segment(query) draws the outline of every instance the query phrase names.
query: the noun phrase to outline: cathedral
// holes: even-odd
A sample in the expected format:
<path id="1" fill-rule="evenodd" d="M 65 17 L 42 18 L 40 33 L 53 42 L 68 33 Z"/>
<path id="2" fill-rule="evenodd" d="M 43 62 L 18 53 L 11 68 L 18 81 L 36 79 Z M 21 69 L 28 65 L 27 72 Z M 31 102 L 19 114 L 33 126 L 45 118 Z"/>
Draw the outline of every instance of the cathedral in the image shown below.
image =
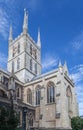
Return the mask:
<path id="1" fill-rule="evenodd" d="M 11 105 L 11 101 L 13 101 L 13 108 L 19 115 L 20 122 L 19 127 L 23 130 L 71 130 L 71 118 L 78 115 L 78 106 L 76 97 L 75 88 L 74 82 L 70 79 L 68 71 L 68 68 L 66 63 L 62 66 L 61 62 L 59 62 L 58 68 L 54 70 L 43 74 L 41 72 L 42 67 L 41 62 L 41 47 L 40 30 L 38 30 L 38 36 L 37 43 L 35 42 L 28 32 L 28 14 L 25 8 L 24 13 L 23 30 L 22 32 L 17 38 L 13 39 L 12 34 L 12 25 L 10 28 L 9 38 L 8 55 L 7 71 L 0 69 L 0 106 L 10 107 Z"/>

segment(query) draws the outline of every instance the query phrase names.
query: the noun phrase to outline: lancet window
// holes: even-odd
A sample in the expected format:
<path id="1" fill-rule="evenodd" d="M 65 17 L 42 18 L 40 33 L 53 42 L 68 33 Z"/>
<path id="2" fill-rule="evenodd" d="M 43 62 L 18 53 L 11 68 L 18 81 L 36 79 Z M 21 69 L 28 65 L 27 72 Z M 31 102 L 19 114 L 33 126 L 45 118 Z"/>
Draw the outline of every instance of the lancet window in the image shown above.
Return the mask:
<path id="1" fill-rule="evenodd" d="M 31 89 L 28 89 L 27 92 L 27 102 L 31 104 L 32 104 L 32 93 Z"/>
<path id="2" fill-rule="evenodd" d="M 32 56 L 32 43 L 30 46 L 30 53 Z"/>
<path id="3" fill-rule="evenodd" d="M 37 74 L 37 63 L 35 63 L 35 74 Z"/>
<path id="4" fill-rule="evenodd" d="M 68 101 L 68 111 L 71 111 L 71 107 L 72 99 L 72 94 L 70 86 L 68 86 L 66 92 L 67 97 Z"/>
<path id="5" fill-rule="evenodd" d="M 40 105 L 40 92 L 41 94 L 40 90 L 39 85 L 36 90 L 36 105 Z"/>
<path id="6" fill-rule="evenodd" d="M 47 86 L 47 103 L 51 103 L 55 102 L 55 90 L 54 83 L 50 82 Z"/>
<path id="7" fill-rule="evenodd" d="M 32 72 L 32 59 L 30 59 L 30 69 Z"/>
<path id="8" fill-rule="evenodd" d="M 18 58 L 17 61 L 17 70 L 21 69 L 20 68 L 20 58 Z"/>
<path id="9" fill-rule="evenodd" d="M 12 72 L 14 72 L 14 61 L 12 61 Z"/>
<path id="10" fill-rule="evenodd" d="M 18 43 L 18 53 L 20 53 L 20 43 Z"/>

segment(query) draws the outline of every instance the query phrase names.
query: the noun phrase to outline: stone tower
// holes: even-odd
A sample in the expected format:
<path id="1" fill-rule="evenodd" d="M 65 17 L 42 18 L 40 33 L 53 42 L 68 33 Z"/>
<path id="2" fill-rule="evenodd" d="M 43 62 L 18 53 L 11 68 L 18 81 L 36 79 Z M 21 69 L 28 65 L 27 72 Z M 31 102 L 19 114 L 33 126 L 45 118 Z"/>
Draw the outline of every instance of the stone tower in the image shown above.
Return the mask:
<path id="1" fill-rule="evenodd" d="M 41 43 L 40 36 L 40 32 L 38 29 L 38 40 L 36 44 L 35 42 L 30 36 L 28 32 L 28 14 L 25 8 L 24 13 L 24 18 L 23 27 L 23 31 L 17 38 L 13 39 L 12 32 L 12 25 L 10 28 L 9 40 L 9 44 L 8 61 L 7 68 L 9 72 L 12 72 L 12 68 L 14 72 L 14 73 L 18 78 L 21 81 L 25 83 L 31 80 L 32 78 L 41 74 Z"/>

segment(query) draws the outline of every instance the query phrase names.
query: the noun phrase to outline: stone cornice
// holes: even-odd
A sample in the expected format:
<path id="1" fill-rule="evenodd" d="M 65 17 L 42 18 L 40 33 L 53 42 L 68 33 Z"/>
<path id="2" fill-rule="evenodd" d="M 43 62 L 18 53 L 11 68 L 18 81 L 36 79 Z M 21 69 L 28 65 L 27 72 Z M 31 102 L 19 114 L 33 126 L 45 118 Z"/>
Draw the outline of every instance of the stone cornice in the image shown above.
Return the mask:
<path id="1" fill-rule="evenodd" d="M 70 83 L 73 88 L 74 86 L 74 84 L 70 78 L 65 74 L 64 73 L 64 78 Z"/>
<path id="2" fill-rule="evenodd" d="M 56 70 L 43 74 L 32 79 L 30 82 L 24 84 L 26 85 L 23 86 L 27 86 L 26 87 L 33 84 L 39 83 L 43 81 L 43 78 L 46 80 L 53 77 L 57 77 L 57 74 L 58 70 L 56 68 Z"/>

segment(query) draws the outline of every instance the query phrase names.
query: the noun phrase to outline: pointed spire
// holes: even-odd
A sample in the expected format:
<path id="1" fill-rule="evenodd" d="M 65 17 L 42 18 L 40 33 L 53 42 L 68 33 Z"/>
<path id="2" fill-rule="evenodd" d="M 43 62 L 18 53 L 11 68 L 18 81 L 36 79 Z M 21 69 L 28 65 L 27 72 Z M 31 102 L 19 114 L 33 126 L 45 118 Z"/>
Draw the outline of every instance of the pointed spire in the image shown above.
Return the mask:
<path id="1" fill-rule="evenodd" d="M 9 43 L 11 43 L 13 39 L 12 36 L 12 24 L 10 27 L 9 38 Z"/>
<path id="2" fill-rule="evenodd" d="M 37 44 L 39 48 L 41 48 L 41 44 L 40 33 L 40 29 L 38 27 L 38 35 Z"/>
<path id="3" fill-rule="evenodd" d="M 60 73 L 62 74 L 63 72 L 63 67 L 60 59 L 59 62 L 58 68 Z"/>
<path id="4" fill-rule="evenodd" d="M 24 9 L 24 20 L 23 27 L 23 31 L 26 35 L 28 29 L 27 25 L 28 27 L 28 15 L 26 9 Z"/>
<path id="5" fill-rule="evenodd" d="M 59 62 L 59 67 L 62 67 L 61 60 Z"/>
<path id="6" fill-rule="evenodd" d="M 67 68 L 67 64 L 65 60 L 64 67 Z"/>
<path id="7" fill-rule="evenodd" d="M 66 61 L 65 60 L 64 66 L 64 70 L 66 73 L 67 74 L 68 73 L 68 69 Z"/>

